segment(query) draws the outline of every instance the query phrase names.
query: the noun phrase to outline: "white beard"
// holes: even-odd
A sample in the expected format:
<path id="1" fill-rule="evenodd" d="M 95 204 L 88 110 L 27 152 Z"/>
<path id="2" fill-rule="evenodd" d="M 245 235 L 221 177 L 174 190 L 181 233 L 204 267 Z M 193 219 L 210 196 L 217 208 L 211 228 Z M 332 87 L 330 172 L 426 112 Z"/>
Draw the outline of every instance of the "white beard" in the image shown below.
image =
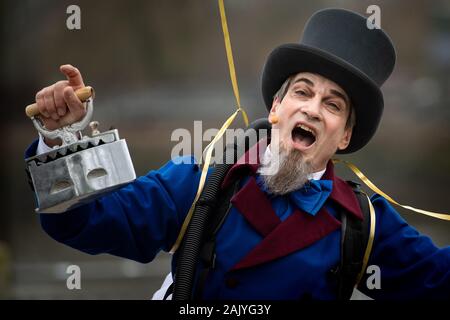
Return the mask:
<path id="1" fill-rule="evenodd" d="M 265 152 L 261 160 L 261 165 L 258 172 L 261 176 L 268 191 L 275 195 L 284 195 L 300 188 L 308 181 L 308 177 L 313 171 L 312 164 L 308 161 L 304 160 L 303 156 L 297 149 L 292 149 L 289 153 L 281 145 L 279 152 L 271 149 Z"/>

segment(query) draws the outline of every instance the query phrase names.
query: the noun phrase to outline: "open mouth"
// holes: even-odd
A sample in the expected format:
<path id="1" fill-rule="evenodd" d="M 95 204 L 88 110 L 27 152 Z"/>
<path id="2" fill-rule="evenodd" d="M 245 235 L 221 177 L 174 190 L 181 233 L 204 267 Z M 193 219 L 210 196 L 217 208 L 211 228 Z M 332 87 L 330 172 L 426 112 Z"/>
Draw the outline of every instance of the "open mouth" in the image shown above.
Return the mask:
<path id="1" fill-rule="evenodd" d="M 308 148 L 314 144 L 316 140 L 316 133 L 310 128 L 304 125 L 300 124 L 297 124 L 292 131 L 292 139 L 296 148 L 304 149 Z"/>

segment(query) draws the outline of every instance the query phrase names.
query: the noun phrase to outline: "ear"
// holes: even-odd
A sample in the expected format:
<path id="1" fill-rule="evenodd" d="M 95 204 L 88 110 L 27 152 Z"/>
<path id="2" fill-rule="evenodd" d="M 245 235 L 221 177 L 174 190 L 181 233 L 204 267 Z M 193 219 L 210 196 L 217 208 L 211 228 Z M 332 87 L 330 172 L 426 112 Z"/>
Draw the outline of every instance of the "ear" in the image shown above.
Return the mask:
<path id="1" fill-rule="evenodd" d="M 278 108 L 280 104 L 279 100 L 277 99 L 279 98 L 274 98 L 273 101 L 272 106 L 270 110 L 269 117 L 272 114 L 276 114 Z"/>
<path id="2" fill-rule="evenodd" d="M 338 149 L 341 150 L 345 149 L 349 144 L 351 139 L 352 133 L 353 128 L 351 127 L 345 129 L 344 134 L 340 141 L 338 145 Z"/>

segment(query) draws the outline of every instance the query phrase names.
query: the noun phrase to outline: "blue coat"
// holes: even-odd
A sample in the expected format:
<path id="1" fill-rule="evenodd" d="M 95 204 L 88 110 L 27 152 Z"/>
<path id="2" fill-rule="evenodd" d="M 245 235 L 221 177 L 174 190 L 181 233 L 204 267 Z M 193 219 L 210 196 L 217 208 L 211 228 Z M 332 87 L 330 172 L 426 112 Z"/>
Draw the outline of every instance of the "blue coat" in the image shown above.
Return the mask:
<path id="1" fill-rule="evenodd" d="M 306 190 L 298 190 L 295 196 L 270 197 L 261 189 L 255 167 L 247 165 L 246 178 L 242 180 L 240 190 L 232 199 L 232 209 L 217 235 L 216 267 L 209 276 L 204 291 L 204 299 L 299 299 L 306 296 L 316 299 L 336 299 L 336 284 L 329 271 L 339 265 L 340 253 L 340 222 L 336 215 L 336 209 L 340 206 L 357 217 L 363 218 L 355 196 L 349 185 L 334 175 L 333 166 L 330 161 L 323 179 L 329 181 L 330 189 L 317 191 L 314 197 L 321 207 L 306 211 L 297 205 L 303 198 L 302 193 Z M 69 246 L 90 254 L 107 253 L 145 263 L 151 262 L 160 250 L 169 251 L 174 243 L 196 193 L 201 173 L 193 157 L 184 157 L 179 165 L 170 161 L 158 170 L 152 171 L 119 190 L 96 200 L 91 203 L 62 214 L 40 214 L 42 228 L 54 239 Z M 438 249 L 428 237 L 420 234 L 403 219 L 383 197 L 376 194 L 370 198 L 376 211 L 376 233 L 369 264 L 378 266 L 381 273 L 381 288 L 369 290 L 363 282 L 358 289 L 376 299 L 450 298 L 450 247 Z M 241 163 L 232 168 L 224 184 L 240 171 L 247 164 Z M 36 152 L 37 141 L 28 148 L 26 155 L 31 156 Z M 174 263 L 172 273 L 177 271 Z"/>

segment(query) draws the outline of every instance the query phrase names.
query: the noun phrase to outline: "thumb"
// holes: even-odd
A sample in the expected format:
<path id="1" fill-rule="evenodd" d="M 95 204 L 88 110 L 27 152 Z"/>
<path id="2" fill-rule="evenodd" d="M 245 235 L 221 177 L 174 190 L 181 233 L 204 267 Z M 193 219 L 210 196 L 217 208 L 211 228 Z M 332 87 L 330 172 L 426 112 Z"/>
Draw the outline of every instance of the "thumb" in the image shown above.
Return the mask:
<path id="1" fill-rule="evenodd" d="M 67 65 L 61 65 L 60 67 L 60 71 L 66 76 L 70 86 L 74 88 L 76 90 L 85 86 L 80 72 L 78 69 L 73 66 L 69 64 L 65 64 Z"/>

